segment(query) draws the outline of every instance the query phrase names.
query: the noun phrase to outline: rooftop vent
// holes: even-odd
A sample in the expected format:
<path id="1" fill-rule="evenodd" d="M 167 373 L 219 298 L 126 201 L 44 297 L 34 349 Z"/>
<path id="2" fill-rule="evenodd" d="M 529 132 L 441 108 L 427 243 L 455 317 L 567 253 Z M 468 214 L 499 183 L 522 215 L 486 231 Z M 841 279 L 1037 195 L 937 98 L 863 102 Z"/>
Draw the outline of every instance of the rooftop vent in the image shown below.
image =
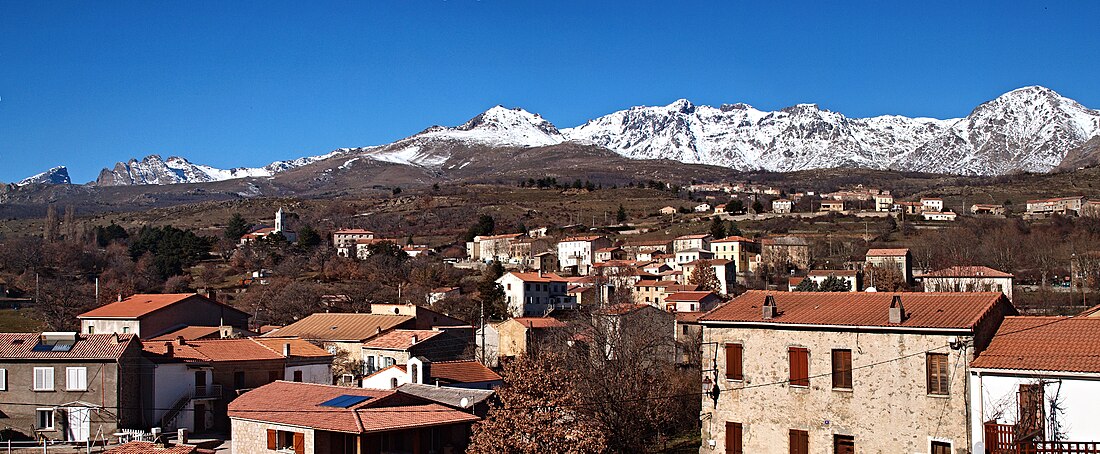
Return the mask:
<path id="1" fill-rule="evenodd" d="M 777 309 L 775 301 L 773 295 L 766 295 L 762 309 L 762 318 L 765 320 L 769 320 L 773 318 L 777 315 Z"/>
<path id="2" fill-rule="evenodd" d="M 906 318 L 906 314 L 903 307 L 900 295 L 894 295 L 889 309 L 889 323 L 894 324 L 901 324 Z"/>

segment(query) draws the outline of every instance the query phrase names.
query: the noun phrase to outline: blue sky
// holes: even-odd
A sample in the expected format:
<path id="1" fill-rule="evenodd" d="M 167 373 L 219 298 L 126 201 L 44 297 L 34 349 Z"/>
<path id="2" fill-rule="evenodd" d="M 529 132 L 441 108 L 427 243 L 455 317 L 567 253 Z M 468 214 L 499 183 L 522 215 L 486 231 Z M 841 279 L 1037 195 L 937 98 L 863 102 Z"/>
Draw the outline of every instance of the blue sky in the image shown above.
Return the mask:
<path id="1" fill-rule="evenodd" d="M 158 2 L 33 2 L 0 0 L 0 181 L 14 181 L 56 165 L 67 165 L 75 182 L 92 181 L 103 166 L 146 154 L 176 155 L 217 167 L 260 166 L 276 160 L 324 153 L 334 148 L 387 143 L 434 124 L 457 125 L 495 104 L 523 107 L 564 128 L 631 105 L 659 105 L 685 97 L 698 104 L 745 102 L 766 110 L 808 101 L 854 117 L 890 114 L 946 118 L 964 116 L 979 103 L 1022 85 L 1045 85 L 1092 108 L 1100 108 L 1100 40 L 1095 30 L 1100 2 L 857 2 L 681 1 L 671 2 L 507 1 L 499 0 L 308 2 Z"/>

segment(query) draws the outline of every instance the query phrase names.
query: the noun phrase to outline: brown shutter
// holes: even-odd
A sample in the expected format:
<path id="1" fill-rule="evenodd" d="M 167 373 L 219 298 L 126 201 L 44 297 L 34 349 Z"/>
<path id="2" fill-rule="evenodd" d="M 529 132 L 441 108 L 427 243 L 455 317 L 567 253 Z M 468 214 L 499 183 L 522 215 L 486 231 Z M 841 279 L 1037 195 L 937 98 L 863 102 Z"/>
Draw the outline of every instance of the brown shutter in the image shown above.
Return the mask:
<path id="1" fill-rule="evenodd" d="M 726 344 L 726 375 L 727 379 L 736 380 L 743 380 L 743 346 L 740 344 Z"/>
<path id="2" fill-rule="evenodd" d="M 726 422 L 726 454 L 743 454 L 742 433 L 742 424 L 734 422 Z"/>
<path id="3" fill-rule="evenodd" d="M 296 454 L 304 454 L 304 433 L 294 433 L 293 438 L 293 449 Z"/>
<path id="4" fill-rule="evenodd" d="M 277 444 L 277 435 L 276 431 L 271 429 L 267 429 L 267 449 L 274 450 L 278 449 Z"/>
<path id="5" fill-rule="evenodd" d="M 852 373 L 851 350 L 832 350 L 832 364 L 833 388 L 852 388 Z"/>
<path id="6" fill-rule="evenodd" d="M 949 384 L 947 359 L 948 355 L 930 353 L 926 355 L 927 378 L 927 390 L 929 394 L 936 394 L 945 395 L 949 393 L 948 390 Z"/>
<path id="7" fill-rule="evenodd" d="M 796 347 L 789 347 L 789 371 L 790 375 L 789 380 L 791 385 L 800 386 L 809 386 L 808 361 L 808 349 Z"/>
<path id="8" fill-rule="evenodd" d="M 809 454 L 808 445 L 808 432 L 804 431 L 791 429 L 789 432 L 789 454 Z"/>

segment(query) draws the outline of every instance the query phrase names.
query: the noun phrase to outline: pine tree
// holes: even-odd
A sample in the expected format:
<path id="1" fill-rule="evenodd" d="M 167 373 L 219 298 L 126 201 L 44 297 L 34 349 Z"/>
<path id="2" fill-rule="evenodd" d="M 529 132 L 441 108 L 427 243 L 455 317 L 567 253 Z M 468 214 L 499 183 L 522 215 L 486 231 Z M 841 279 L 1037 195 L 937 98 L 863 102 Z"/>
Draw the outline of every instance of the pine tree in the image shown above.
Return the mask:
<path id="1" fill-rule="evenodd" d="M 627 221 L 627 213 L 624 206 L 620 204 L 616 215 L 616 219 L 617 223 L 621 224 Z"/>
<path id="2" fill-rule="evenodd" d="M 240 213 L 234 213 L 231 217 L 226 226 L 224 235 L 227 239 L 236 241 L 249 232 L 251 225 L 242 217 Z"/>

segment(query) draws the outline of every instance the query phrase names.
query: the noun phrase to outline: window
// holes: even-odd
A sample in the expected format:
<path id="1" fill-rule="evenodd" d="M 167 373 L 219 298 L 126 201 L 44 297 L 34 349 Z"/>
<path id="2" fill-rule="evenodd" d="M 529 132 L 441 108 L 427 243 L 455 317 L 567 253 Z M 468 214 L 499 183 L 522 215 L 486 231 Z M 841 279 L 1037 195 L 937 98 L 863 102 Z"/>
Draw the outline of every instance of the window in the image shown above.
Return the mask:
<path id="1" fill-rule="evenodd" d="M 235 371 L 233 377 L 234 389 L 237 390 L 245 388 L 245 375 L 244 371 Z"/>
<path id="2" fill-rule="evenodd" d="M 267 448 L 270 450 L 293 452 L 299 454 L 304 453 L 304 434 L 295 432 L 267 429 Z"/>
<path id="3" fill-rule="evenodd" d="M 790 429 L 789 434 L 789 454 L 809 454 L 808 444 L 808 432 L 806 431 Z"/>
<path id="4" fill-rule="evenodd" d="M 123 328 L 122 326 L 122 332 L 123 334 L 127 334 L 130 332 L 130 328 L 128 326 L 124 326 Z"/>
<path id="5" fill-rule="evenodd" d="M 398 386 L 398 379 L 395 377 L 394 377 L 390 379 L 390 388 L 393 389 L 397 388 Z"/>
<path id="6" fill-rule="evenodd" d="M 726 377 L 730 380 L 743 380 L 743 365 L 742 361 L 743 357 L 743 348 L 742 344 L 731 344 L 733 343 L 725 345 L 726 359 Z"/>
<path id="7" fill-rule="evenodd" d="M 69 391 L 87 391 L 87 367 L 66 367 L 66 389 Z"/>
<path id="8" fill-rule="evenodd" d="M 95 327 L 90 325 L 87 328 L 87 334 L 95 334 Z"/>
<path id="9" fill-rule="evenodd" d="M 301 370 L 297 370 L 293 372 L 293 381 L 296 382 L 302 382 L 303 380 L 303 373 Z"/>
<path id="10" fill-rule="evenodd" d="M 281 375 L 279 371 L 269 371 L 268 374 L 268 382 L 273 382 L 277 381 L 281 379 Z"/>
<path id="11" fill-rule="evenodd" d="M 408 367 L 410 367 L 410 379 L 412 383 L 418 383 L 418 368 L 417 364 L 412 364 Z"/>
<path id="12" fill-rule="evenodd" d="M 851 350 L 845 349 L 834 349 L 832 352 L 832 388 L 849 389 L 853 387 Z"/>
<path id="13" fill-rule="evenodd" d="M 790 366 L 789 373 L 789 381 L 791 386 L 796 386 L 809 387 L 808 358 L 809 352 L 807 348 L 795 347 L 789 347 L 789 362 Z"/>
<path id="14" fill-rule="evenodd" d="M 951 454 L 951 450 L 952 446 L 949 442 L 936 441 L 932 441 L 931 444 L 930 454 Z"/>
<path id="15" fill-rule="evenodd" d="M 51 408 L 38 408 L 36 411 L 37 430 L 54 430 L 54 410 Z"/>
<path id="16" fill-rule="evenodd" d="M 743 454 L 743 445 L 742 441 L 743 435 L 743 429 L 741 423 L 726 421 L 726 441 L 725 450 L 726 454 Z"/>
<path id="17" fill-rule="evenodd" d="M 854 436 L 839 435 L 834 435 L 834 454 L 855 454 Z"/>
<path id="18" fill-rule="evenodd" d="M 54 369 L 51 367 L 34 367 L 34 391 L 54 391 Z"/>
<path id="19" fill-rule="evenodd" d="M 949 394 L 948 368 L 948 354 L 932 353 L 928 353 L 926 357 L 927 379 L 927 390 L 928 394 L 939 395 L 945 395 Z"/>
<path id="20" fill-rule="evenodd" d="M 7 389 L 7 384 L 6 369 L 0 369 L 0 391 L 6 391 Z"/>

